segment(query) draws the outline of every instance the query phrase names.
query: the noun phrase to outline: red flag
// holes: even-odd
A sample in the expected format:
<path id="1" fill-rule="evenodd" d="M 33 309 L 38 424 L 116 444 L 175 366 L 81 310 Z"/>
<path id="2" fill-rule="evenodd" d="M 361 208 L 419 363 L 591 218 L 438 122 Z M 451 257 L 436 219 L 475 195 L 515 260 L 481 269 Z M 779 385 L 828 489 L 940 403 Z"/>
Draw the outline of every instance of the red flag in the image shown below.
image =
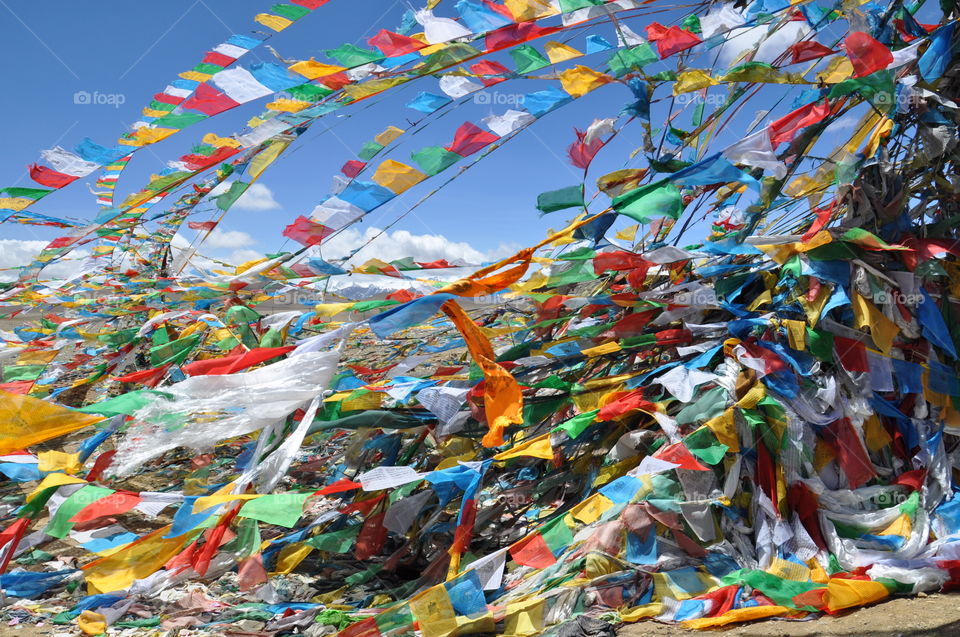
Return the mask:
<path id="1" fill-rule="evenodd" d="M 185 155 L 180 158 L 187 166 L 190 170 L 199 170 L 224 161 L 239 152 L 239 150 L 228 146 L 224 146 L 217 148 L 211 155 L 193 154 Z"/>
<path id="2" fill-rule="evenodd" d="M 697 459 L 682 442 L 679 442 L 664 446 L 657 450 L 652 457 L 678 465 L 681 469 L 708 471 L 709 468 L 701 464 Z"/>
<path id="3" fill-rule="evenodd" d="M 791 64 L 795 64 L 806 61 L 823 57 L 837 52 L 814 40 L 798 42 L 788 48 L 792 56 Z"/>
<path id="4" fill-rule="evenodd" d="M 211 116 L 230 109 L 239 106 L 239 102 L 237 102 L 207 83 L 200 83 L 193 96 L 183 102 L 182 107 L 188 109 L 198 111 L 206 115 Z"/>
<path id="5" fill-rule="evenodd" d="M 147 369 L 117 377 L 114 379 L 120 382 L 131 383 L 140 383 L 150 387 L 155 387 L 164 377 L 171 364 L 167 364 L 160 367 Z"/>
<path id="6" fill-rule="evenodd" d="M 182 103 L 186 98 L 172 95 L 165 93 L 158 93 L 154 95 L 154 100 L 163 103 L 167 104 L 178 105 Z"/>
<path id="7" fill-rule="evenodd" d="M 546 542 L 541 534 L 537 533 L 511 545 L 509 552 L 514 561 L 519 564 L 525 566 L 542 569 L 551 566 L 556 563 L 556 559 Z"/>
<path id="8" fill-rule="evenodd" d="M 302 6 L 309 9 L 314 10 L 330 1 L 328 0 L 289 0 L 294 4 Z"/>
<path id="9" fill-rule="evenodd" d="M 356 177 L 363 169 L 367 163 L 356 160 L 350 160 L 345 163 L 341 169 L 341 172 L 346 176 L 352 179 Z"/>
<path id="10" fill-rule="evenodd" d="M 94 482 L 98 480 L 102 474 L 110 465 L 114 456 L 115 456 L 118 450 L 114 449 L 100 454 L 97 458 L 93 466 L 87 475 L 87 482 Z"/>
<path id="11" fill-rule="evenodd" d="M 838 463 L 846 476 L 850 489 L 856 489 L 875 477 L 876 473 L 857 432 L 847 418 L 841 418 L 820 431 L 823 438 L 833 449 Z"/>
<path id="12" fill-rule="evenodd" d="M 181 367 L 182 371 L 189 376 L 208 375 L 223 375 L 235 373 L 271 359 L 285 354 L 295 349 L 295 345 L 271 348 L 255 348 L 241 354 L 212 359 L 195 361 Z"/>
<path id="13" fill-rule="evenodd" d="M 22 538 L 31 521 L 29 517 L 24 517 L 17 520 L 3 531 L 0 534 L 0 569 L 0 573 L 4 573 L 16 550 L 17 546 Z"/>
<path id="14" fill-rule="evenodd" d="M 61 188 L 75 181 L 79 177 L 59 172 L 48 167 L 32 164 L 29 168 L 29 173 L 32 180 L 39 184 L 52 188 Z"/>
<path id="15" fill-rule="evenodd" d="M 414 52 L 427 46 L 427 45 L 413 38 L 382 29 L 381 31 L 368 40 L 369 44 L 379 49 L 385 56 L 392 57 L 403 55 Z"/>
<path id="16" fill-rule="evenodd" d="M 860 341 L 838 336 L 834 336 L 834 348 L 840 360 L 841 365 L 848 371 L 855 372 L 869 372 L 870 370 L 867 360 L 865 345 Z"/>
<path id="17" fill-rule="evenodd" d="M 489 60 L 484 60 L 470 65 L 470 70 L 479 76 L 496 76 L 494 77 L 481 77 L 480 80 L 485 86 L 490 86 L 505 81 L 513 73 L 510 69 L 497 62 Z"/>
<path id="18" fill-rule="evenodd" d="M 211 64 L 223 67 L 227 67 L 234 62 L 236 58 L 214 51 L 210 51 L 205 54 L 202 62 L 206 64 Z"/>
<path id="19" fill-rule="evenodd" d="M 0 383 L 0 391 L 3 391 L 7 393 L 25 395 L 29 393 L 35 381 L 12 381 L 7 383 Z"/>
<path id="20" fill-rule="evenodd" d="M 924 483 L 927 471 L 926 469 L 915 469 L 917 470 L 908 471 L 901 474 L 890 483 L 905 486 L 912 491 L 920 491 Z"/>
<path id="21" fill-rule="evenodd" d="M 508 25 L 490 32 L 485 37 L 485 50 L 489 53 L 548 35 L 560 30 L 560 27 L 540 27 L 534 22 L 523 22 L 518 24 Z"/>
<path id="22" fill-rule="evenodd" d="M 820 548 L 825 548 L 826 544 L 821 532 L 818 514 L 818 495 L 804 483 L 799 481 L 791 484 L 787 492 L 787 500 L 790 508 L 796 515 L 816 545 Z"/>
<path id="23" fill-rule="evenodd" d="M 568 156 L 574 166 L 586 170 L 589 166 L 595 156 L 604 145 L 604 141 L 600 139 L 595 139 L 588 144 L 584 141 L 586 136 L 585 132 L 575 129 L 577 140 L 568 149 Z"/>
<path id="24" fill-rule="evenodd" d="M 649 40 L 657 43 L 658 52 L 661 60 L 674 54 L 692 48 L 703 41 L 693 33 L 677 26 L 665 27 L 657 22 L 652 22 L 646 29 Z"/>
<path id="25" fill-rule="evenodd" d="M 311 246 L 320 244 L 322 240 L 329 236 L 333 233 L 333 229 L 311 220 L 303 216 L 299 216 L 293 223 L 285 228 L 282 235 L 292 239 L 305 246 Z"/>
<path id="26" fill-rule="evenodd" d="M 398 301 L 400 303 L 405 303 L 420 297 L 424 295 L 416 293 L 406 289 L 402 289 L 391 293 L 386 296 L 387 299 Z"/>
<path id="27" fill-rule="evenodd" d="M 209 567 L 213 556 L 216 551 L 225 541 L 225 536 L 230 524 L 237 515 L 241 507 L 237 505 L 225 515 L 220 520 L 212 530 L 208 530 L 205 542 L 198 552 L 194 553 L 191 563 L 194 570 L 201 576 L 205 575 Z"/>
<path id="28" fill-rule="evenodd" d="M 340 511 L 342 514 L 347 515 L 354 513 L 359 513 L 364 516 L 369 515 L 379 502 L 386 498 L 386 492 L 376 497 L 350 504 Z"/>
<path id="29" fill-rule="evenodd" d="M 362 488 L 362 483 L 351 481 L 345 478 L 343 478 L 315 492 L 314 495 L 329 495 L 353 490 Z"/>
<path id="30" fill-rule="evenodd" d="M 600 253 L 595 256 L 593 260 L 594 272 L 599 275 L 608 270 L 620 271 L 625 270 L 632 270 L 638 268 L 647 268 L 651 264 L 640 255 L 635 253 L 624 251 L 613 251 L 615 252 Z"/>
<path id="31" fill-rule="evenodd" d="M 138 494 L 118 491 L 93 502 L 76 513 L 69 521 L 75 523 L 87 522 L 105 516 L 124 513 L 131 510 L 143 500 Z"/>
<path id="32" fill-rule="evenodd" d="M 614 395 L 614 399 L 602 407 L 597 416 L 597 421 L 606 421 L 615 419 L 637 409 L 652 413 L 656 411 L 656 406 L 644 398 L 643 389 L 634 389 L 634 390 L 619 392 Z"/>
<path id="33" fill-rule="evenodd" d="M 862 32 L 852 32 L 844 41 L 847 54 L 854 68 L 854 77 L 862 77 L 886 68 L 893 62 L 893 56 L 889 49 L 884 45 L 866 33 Z"/>
<path id="34" fill-rule="evenodd" d="M 491 143 L 496 141 L 500 138 L 494 134 L 481 129 L 471 122 L 466 122 L 457 129 L 453 143 L 445 149 L 464 157 L 468 156 L 480 150 Z"/>
<path id="35" fill-rule="evenodd" d="M 218 222 L 212 221 L 205 222 L 188 222 L 188 228 L 195 230 L 205 231 L 209 231 L 213 230 L 216 226 Z"/>
<path id="36" fill-rule="evenodd" d="M 770 124 L 769 127 L 771 142 L 774 146 L 782 142 L 790 142 L 798 131 L 803 128 L 821 121 L 829 115 L 830 111 L 829 101 L 825 100 L 821 103 L 814 103 L 808 104 L 792 112 Z"/>
<path id="37" fill-rule="evenodd" d="M 386 542 L 388 532 L 387 528 L 382 524 L 385 517 L 385 512 L 381 512 L 366 519 L 357 537 L 354 549 L 354 558 L 360 561 L 364 561 L 378 554 Z"/>
<path id="38" fill-rule="evenodd" d="M 825 208 L 819 208 L 815 210 L 816 218 L 814 222 L 808 230 L 801 236 L 801 241 L 806 242 L 812 239 L 816 234 L 822 230 L 829 221 L 833 212 L 835 202 L 832 202 L 830 206 Z"/>
<path id="39" fill-rule="evenodd" d="M 343 72 L 336 73 L 318 78 L 317 81 L 332 90 L 338 90 L 352 83 L 349 77 Z"/>
<path id="40" fill-rule="evenodd" d="M 422 268 L 425 269 L 443 269 L 447 268 L 458 267 L 448 263 L 445 259 L 441 259 L 436 261 L 430 262 L 414 262 Z"/>

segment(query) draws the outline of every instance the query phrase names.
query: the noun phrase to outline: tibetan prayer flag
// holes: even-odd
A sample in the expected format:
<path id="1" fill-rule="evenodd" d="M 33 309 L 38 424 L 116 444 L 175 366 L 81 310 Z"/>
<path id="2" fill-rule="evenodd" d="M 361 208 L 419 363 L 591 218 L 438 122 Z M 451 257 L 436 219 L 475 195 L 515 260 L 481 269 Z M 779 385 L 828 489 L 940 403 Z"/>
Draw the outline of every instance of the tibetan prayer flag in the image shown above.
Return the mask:
<path id="1" fill-rule="evenodd" d="M 334 230 L 322 224 L 311 220 L 303 216 L 299 216 L 295 221 L 284 229 L 282 235 L 292 239 L 305 246 L 310 246 L 319 245 L 324 239 L 333 234 Z"/>

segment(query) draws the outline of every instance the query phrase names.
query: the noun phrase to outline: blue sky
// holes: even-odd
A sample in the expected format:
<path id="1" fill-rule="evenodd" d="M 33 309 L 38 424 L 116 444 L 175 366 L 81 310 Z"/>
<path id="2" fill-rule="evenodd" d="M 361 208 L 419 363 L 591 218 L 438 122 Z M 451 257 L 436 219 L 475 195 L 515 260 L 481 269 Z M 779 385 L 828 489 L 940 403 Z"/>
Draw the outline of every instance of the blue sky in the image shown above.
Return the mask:
<path id="1" fill-rule="evenodd" d="M 159 4 L 85 0 L 52 4 L 20 0 L 0 0 L 0 14 L 6 27 L 0 48 L 5 70 L 6 98 L 1 102 L 0 133 L 5 152 L 0 157 L 0 177 L 5 185 L 33 186 L 25 167 L 39 158 L 39 150 L 59 145 L 69 149 L 86 137 L 108 146 L 138 118 L 142 107 L 173 78 L 199 61 L 202 54 L 234 33 L 248 34 L 256 26 L 252 16 L 270 8 L 263 0 L 180 0 Z M 540 219 L 534 206 L 538 193 L 577 183 L 581 173 L 565 159 L 565 149 L 574 139 L 573 127 L 586 128 L 594 118 L 614 117 L 631 97 L 625 87 L 611 84 L 551 114 L 470 170 L 393 227 L 412 235 L 442 235 L 447 241 L 473 245 L 472 257 L 495 255 L 539 241 L 547 227 L 562 227 L 564 212 Z M 260 209 L 234 208 L 221 225 L 221 234 L 202 251 L 224 258 L 274 251 L 284 245 L 281 229 L 299 215 L 306 215 L 327 193 L 331 177 L 371 137 L 391 124 L 404 128 L 422 115 L 403 106 L 421 90 L 439 93 L 435 79 L 427 78 L 322 119 L 261 177 Z M 361 45 L 382 27 L 394 31 L 406 6 L 398 2 L 354 2 L 334 0 L 269 41 L 282 57 L 289 59 L 323 58 L 323 51 L 349 41 Z M 242 129 L 248 118 L 262 111 L 263 99 L 207 120 L 165 141 L 138 152 L 118 188 L 118 199 L 141 186 L 151 174 L 186 152 L 208 131 L 227 136 Z M 443 116 L 401 145 L 391 157 L 406 162 L 410 152 L 424 146 L 449 142 L 457 125 L 509 108 L 470 103 Z M 33 211 L 84 220 L 93 218 L 97 205 L 87 188 L 97 173 L 47 197 Z M 627 157 L 641 144 L 641 127 L 635 123 L 607 147 L 591 167 L 587 188 L 600 175 L 620 167 L 644 165 Z M 449 172 L 418 186 L 372 214 L 355 231 L 356 237 L 393 221 L 422 196 L 447 178 Z M 734 142 L 762 105 L 772 103 L 772 98 L 759 98 L 714 139 L 717 149 Z M 48 240 L 61 233 L 56 230 L 7 223 L 2 226 L 1 239 Z M 513 80 L 495 87 L 503 100 L 544 88 L 548 82 Z M 596 33 L 615 43 L 612 25 L 602 24 L 557 38 L 583 50 L 585 36 Z M 638 34 L 654 19 L 668 24 L 682 14 L 671 12 L 625 21 Z M 81 91 L 109 96 L 112 104 L 76 104 L 75 95 Z M 277 61 L 262 46 L 240 62 Z M 575 61 L 601 69 L 608 54 L 601 53 Z M 674 126 L 689 129 L 689 112 L 675 120 Z M 653 125 L 662 124 L 664 115 L 655 105 Z M 707 52 L 699 66 L 709 66 L 715 52 Z M 786 113 L 791 100 L 786 98 L 775 114 Z M 773 85 L 777 99 L 789 88 Z M 437 13 L 452 15 L 443 2 Z"/>

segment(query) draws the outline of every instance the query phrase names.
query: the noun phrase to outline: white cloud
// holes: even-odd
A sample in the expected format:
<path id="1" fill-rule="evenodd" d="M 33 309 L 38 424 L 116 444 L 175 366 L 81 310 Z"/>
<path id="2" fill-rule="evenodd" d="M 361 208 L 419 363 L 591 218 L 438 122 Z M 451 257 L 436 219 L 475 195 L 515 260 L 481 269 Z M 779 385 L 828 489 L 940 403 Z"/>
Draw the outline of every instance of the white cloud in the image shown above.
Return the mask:
<path id="1" fill-rule="evenodd" d="M 728 39 L 720 47 L 718 61 L 721 66 L 730 66 L 742 51 L 752 49 L 763 40 L 753 61 L 771 62 L 779 56 L 790 46 L 798 41 L 810 32 L 810 27 L 804 23 L 796 22 L 788 22 L 784 27 L 779 28 L 767 37 L 768 29 L 767 25 L 731 31 L 737 35 Z"/>
<path id="2" fill-rule="evenodd" d="M 253 183 L 233 205 L 232 209 L 246 210 L 251 211 L 267 211 L 280 209 L 281 205 L 276 200 L 272 191 L 264 183 Z M 216 187 L 211 191 L 209 196 L 213 197 L 224 193 L 229 189 L 231 182 L 223 182 Z"/>
<path id="3" fill-rule="evenodd" d="M 0 281 L 12 281 L 17 279 L 19 275 L 19 270 L 4 270 L 8 268 L 29 264 L 38 253 L 48 244 L 44 241 L 19 240 L 1 239 L 0 244 L 0 270 Z"/>
<path id="4" fill-rule="evenodd" d="M 234 249 L 246 247 L 255 244 L 256 240 L 249 234 L 245 232 L 233 230 L 223 230 L 218 227 L 213 230 L 201 245 L 201 250 L 205 247 L 214 248 L 223 248 Z"/>
<path id="5" fill-rule="evenodd" d="M 265 256 L 256 250 L 240 249 L 232 252 L 228 257 L 222 260 L 237 265 L 250 261 L 261 259 Z"/>
<path id="6" fill-rule="evenodd" d="M 360 249 L 347 263 L 357 265 L 374 258 L 387 262 L 411 256 L 416 261 L 425 262 L 445 259 L 450 263 L 476 265 L 514 252 L 519 248 L 515 246 L 501 245 L 497 249 L 482 253 L 466 242 L 455 242 L 442 235 L 430 234 L 414 234 L 405 230 L 381 233 L 381 228 L 369 227 L 362 233 L 356 228 L 350 228 L 323 242 L 320 251 L 325 259 L 342 259 L 356 249 Z"/>
<path id="7" fill-rule="evenodd" d="M 20 275 L 20 270 L 6 270 L 6 268 L 13 268 L 30 264 L 39 253 L 48 245 L 48 241 L 38 240 L 22 240 L 0 239 L 0 281 L 7 282 L 16 280 Z M 77 273 L 77 262 L 89 255 L 89 251 L 81 250 L 76 250 L 68 257 L 50 264 L 42 270 L 40 277 L 43 280 L 67 278 Z"/>

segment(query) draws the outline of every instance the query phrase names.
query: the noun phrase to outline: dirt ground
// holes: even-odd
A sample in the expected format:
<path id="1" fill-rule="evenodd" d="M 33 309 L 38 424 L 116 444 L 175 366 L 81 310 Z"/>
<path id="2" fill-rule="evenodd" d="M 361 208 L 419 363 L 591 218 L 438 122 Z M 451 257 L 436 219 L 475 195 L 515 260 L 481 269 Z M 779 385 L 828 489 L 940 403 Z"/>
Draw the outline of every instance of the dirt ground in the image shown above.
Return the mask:
<path id="1" fill-rule="evenodd" d="M 740 636 L 767 637 L 838 637 L 842 636 L 899 637 L 941 637 L 960 636 L 960 593 L 931 595 L 926 597 L 903 597 L 851 611 L 842 615 L 821 617 L 810 621 L 781 621 L 769 620 L 705 631 L 691 631 L 668 625 L 647 621 L 623 626 L 618 632 L 619 637 L 658 637 L 668 635 L 701 635 L 717 634 L 726 637 Z"/>

